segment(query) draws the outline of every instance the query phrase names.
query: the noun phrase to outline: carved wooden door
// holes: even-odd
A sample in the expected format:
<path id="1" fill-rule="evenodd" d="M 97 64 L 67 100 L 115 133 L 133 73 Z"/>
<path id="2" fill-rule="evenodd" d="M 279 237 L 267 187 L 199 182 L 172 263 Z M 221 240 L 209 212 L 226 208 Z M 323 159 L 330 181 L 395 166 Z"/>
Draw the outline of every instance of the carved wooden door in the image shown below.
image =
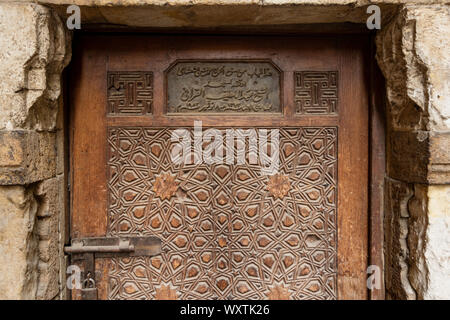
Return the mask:
<path id="1" fill-rule="evenodd" d="M 161 240 L 161 253 L 153 256 L 96 257 L 95 262 L 95 279 L 100 299 L 307 299 L 366 298 L 368 182 L 368 101 L 364 65 L 366 42 L 364 37 L 248 36 L 136 36 L 81 36 L 75 43 L 70 86 L 71 106 L 71 186 L 71 240 L 94 237 L 155 236 Z M 174 161 L 174 131 L 188 132 L 189 147 L 203 155 L 220 156 L 216 143 L 223 142 L 223 162 L 194 159 Z M 278 171 L 264 172 L 263 152 L 279 158 Z M 236 137 L 243 134 L 244 148 L 226 149 L 230 131 Z M 263 151 L 259 140 L 266 136 L 269 141 L 279 141 L 277 149 L 271 144 Z M 79 292 L 74 290 L 73 297 L 79 299 Z"/>

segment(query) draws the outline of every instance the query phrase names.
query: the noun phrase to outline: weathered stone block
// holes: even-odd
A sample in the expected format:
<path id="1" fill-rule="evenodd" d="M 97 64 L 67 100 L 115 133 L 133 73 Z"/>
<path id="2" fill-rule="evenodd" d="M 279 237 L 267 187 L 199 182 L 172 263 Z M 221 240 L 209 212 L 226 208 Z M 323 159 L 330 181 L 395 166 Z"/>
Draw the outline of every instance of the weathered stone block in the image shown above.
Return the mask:
<path id="1" fill-rule="evenodd" d="M 450 185 L 438 185 L 409 184 L 397 181 L 386 179 L 385 208 L 385 256 L 386 296 L 390 299 L 444 299 L 448 297 L 448 289 L 450 285 Z"/>
<path id="2" fill-rule="evenodd" d="M 414 194 L 409 200 L 408 205 L 408 211 L 409 215 L 408 222 L 407 245 L 408 249 L 408 279 L 416 294 L 416 299 L 423 299 L 428 289 L 428 272 L 427 263 L 425 257 L 428 228 L 428 195 L 427 197 L 428 186 L 423 184 L 415 184 L 413 188 Z"/>
<path id="3" fill-rule="evenodd" d="M 60 202 L 59 185 L 59 178 L 55 177 L 41 182 L 37 186 L 35 192 L 36 197 L 39 199 L 39 209 L 37 213 L 38 217 L 42 218 L 51 216 L 58 215 L 59 210 L 61 210 L 60 206 Z"/>
<path id="4" fill-rule="evenodd" d="M 450 110 L 449 106 L 450 88 L 448 79 L 450 75 L 450 57 L 448 49 L 450 45 L 450 5 L 429 5 L 425 6 L 405 5 L 393 21 L 379 32 L 377 36 L 377 60 L 386 79 L 388 104 L 389 102 L 388 115 L 390 126 L 395 130 L 409 130 L 444 131 L 450 129 Z"/>
<path id="5" fill-rule="evenodd" d="M 60 191 L 61 185 L 64 180 L 63 175 L 40 182 L 36 187 L 34 192 L 39 205 L 37 212 L 36 233 L 39 237 L 39 259 L 40 257 L 38 289 L 36 296 L 37 299 L 53 299 L 59 292 L 59 286 L 60 256 L 63 255 L 62 248 L 62 235 L 65 233 L 61 231 L 62 216 L 64 218 L 64 193 Z"/>
<path id="6" fill-rule="evenodd" d="M 21 185 L 28 184 L 54 176 L 56 171 L 55 133 L 49 132 L 41 132 L 22 130 L 15 130 L 13 131 L 0 131 L 0 185 Z"/>
<path id="7" fill-rule="evenodd" d="M 450 132 L 430 132 L 430 144 L 429 148 L 430 160 L 428 168 L 429 169 L 428 178 L 429 183 L 434 184 L 446 184 L 450 183 Z M 450 107 L 450 101 L 449 104 Z"/>
<path id="8" fill-rule="evenodd" d="M 448 291 L 450 287 L 450 185 L 434 185 L 428 187 L 428 215 L 427 234 L 426 249 L 424 255 L 428 272 L 428 280 L 427 291 L 423 294 L 424 299 L 448 299 L 449 295 Z"/>
<path id="9" fill-rule="evenodd" d="M 55 216 L 48 217 L 39 219 L 37 225 L 36 231 L 39 236 L 39 238 L 44 240 L 52 238 L 54 238 L 58 239 L 58 231 L 59 225 L 58 220 L 59 217 L 55 215 Z"/>
<path id="10" fill-rule="evenodd" d="M 23 163 L 24 159 L 23 140 L 23 135 L 17 134 L 10 132 L 0 132 L 0 167 L 12 167 L 19 166 Z"/>
<path id="11" fill-rule="evenodd" d="M 37 273 L 38 257 L 37 235 L 34 232 L 35 223 L 38 204 L 34 198 L 32 190 L 19 186 L 0 186 L 0 292 L 0 299 L 34 299 L 37 287 L 38 271 Z"/>
<path id="12" fill-rule="evenodd" d="M 51 263 L 40 262 L 38 267 L 39 273 L 39 283 L 36 295 L 36 299 L 41 300 L 49 300 L 53 299 L 58 296 L 59 290 L 59 266 L 54 262 L 56 261 L 51 261 Z"/>
<path id="13" fill-rule="evenodd" d="M 409 216 L 408 207 L 408 202 L 413 194 L 412 186 L 409 184 L 389 179 L 385 180 L 385 215 L 384 222 L 385 244 L 384 250 L 385 254 L 385 275 L 386 299 L 415 299 L 416 295 L 409 281 L 408 265 L 409 251 L 407 242 L 408 230 L 408 220 Z"/>
<path id="14" fill-rule="evenodd" d="M 430 157 L 429 150 L 429 134 L 425 131 L 420 131 L 416 132 L 412 131 L 391 131 L 388 136 L 387 153 L 387 172 L 388 176 L 394 179 L 410 182 L 416 182 L 418 183 L 427 181 L 428 173 L 427 169 Z"/>
<path id="15" fill-rule="evenodd" d="M 390 131 L 387 149 L 387 160 L 388 164 L 387 169 L 388 176 L 394 179 L 415 183 L 434 184 L 441 184 L 450 183 L 450 132 L 407 131 Z"/>
<path id="16" fill-rule="evenodd" d="M 23 129 L 54 130 L 57 112 L 57 106 L 61 88 L 61 72 L 70 59 L 70 41 L 68 41 L 68 33 L 61 22 L 59 17 L 46 7 L 30 3 L 8 3 L 2 2 L 0 10 L 0 129 Z"/>

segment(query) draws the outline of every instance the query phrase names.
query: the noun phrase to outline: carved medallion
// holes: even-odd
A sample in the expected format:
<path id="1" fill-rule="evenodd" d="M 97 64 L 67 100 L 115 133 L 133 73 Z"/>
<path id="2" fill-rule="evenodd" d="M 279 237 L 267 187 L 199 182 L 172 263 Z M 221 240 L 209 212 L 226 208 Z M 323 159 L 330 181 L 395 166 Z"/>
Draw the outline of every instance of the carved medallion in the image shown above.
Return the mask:
<path id="1" fill-rule="evenodd" d="M 159 176 L 157 176 L 152 190 L 155 192 L 156 196 L 163 200 L 166 199 L 170 199 L 176 192 L 178 188 L 178 185 L 175 180 L 175 177 L 169 174 L 162 174 Z"/>
<path id="2" fill-rule="evenodd" d="M 271 195 L 275 198 L 279 198 L 281 199 L 285 197 L 289 191 L 290 187 L 289 177 L 285 175 L 280 174 L 276 174 L 274 175 L 269 177 L 269 179 L 267 185 L 267 189 Z"/>
<path id="3" fill-rule="evenodd" d="M 290 294 L 288 288 L 287 288 L 282 285 L 276 285 L 274 286 L 269 288 L 269 292 L 267 294 L 267 298 L 270 300 L 289 300 L 290 298 Z"/>
<path id="4" fill-rule="evenodd" d="M 192 62 L 180 61 L 171 66 L 167 72 L 167 113 L 281 113 L 280 90 L 281 73 L 272 63 L 260 61 L 224 61 L 198 61 Z"/>
<path id="5" fill-rule="evenodd" d="M 177 298 L 176 291 L 170 288 L 170 285 L 164 285 L 164 284 L 159 287 L 160 288 L 155 288 L 155 299 L 158 300 L 177 300 Z"/>

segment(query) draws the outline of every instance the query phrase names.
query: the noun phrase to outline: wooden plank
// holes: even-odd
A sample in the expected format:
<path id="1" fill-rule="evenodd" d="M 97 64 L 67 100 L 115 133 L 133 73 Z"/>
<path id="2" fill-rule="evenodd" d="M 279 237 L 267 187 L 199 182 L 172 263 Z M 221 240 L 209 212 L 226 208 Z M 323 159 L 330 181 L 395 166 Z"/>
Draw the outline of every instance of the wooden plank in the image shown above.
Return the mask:
<path id="1" fill-rule="evenodd" d="M 76 41 L 74 47 L 77 49 L 72 69 L 74 73 L 70 81 L 72 114 L 72 169 L 72 203 L 71 214 L 72 237 L 83 237 L 104 236 L 106 232 L 106 208 L 107 198 L 105 162 L 107 157 L 105 153 L 106 147 L 105 96 L 101 93 L 105 92 L 105 56 L 96 54 L 96 46 L 92 46 L 92 42 L 82 40 L 81 42 Z"/>
<path id="2" fill-rule="evenodd" d="M 366 70 L 364 68 L 364 52 L 367 48 L 364 38 L 356 38 L 351 41 L 343 39 L 344 54 L 340 56 L 342 73 L 341 74 L 341 98 L 347 107 L 340 109 L 339 142 L 339 167 L 338 178 L 339 182 L 338 223 L 338 293 L 339 299 L 367 299 L 366 278 L 366 273 L 368 254 L 368 126 L 368 94 L 369 90 Z"/>
<path id="3" fill-rule="evenodd" d="M 383 249 L 384 245 L 383 218 L 383 213 L 384 203 L 383 199 L 384 189 L 386 144 L 385 127 L 386 120 L 385 107 L 385 92 L 384 79 L 374 59 L 370 59 L 371 66 L 370 113 L 370 211 L 370 235 L 369 239 L 370 245 L 370 255 L 369 264 L 380 268 L 380 288 L 375 288 L 369 291 L 370 300 L 385 300 L 384 275 L 384 254 Z M 371 36 L 371 56 L 375 56 L 375 39 Z"/>

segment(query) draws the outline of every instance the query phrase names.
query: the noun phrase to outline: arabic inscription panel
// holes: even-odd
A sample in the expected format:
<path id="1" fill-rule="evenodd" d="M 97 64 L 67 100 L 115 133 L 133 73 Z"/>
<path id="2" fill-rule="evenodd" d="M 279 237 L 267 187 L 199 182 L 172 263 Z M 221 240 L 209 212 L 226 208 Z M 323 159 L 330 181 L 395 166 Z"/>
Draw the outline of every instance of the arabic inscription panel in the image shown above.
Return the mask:
<path id="1" fill-rule="evenodd" d="M 280 87 L 281 73 L 271 62 L 265 61 L 239 60 L 207 61 L 179 61 L 170 67 L 166 74 L 167 94 L 167 113 L 281 113 L 281 91 Z"/>

